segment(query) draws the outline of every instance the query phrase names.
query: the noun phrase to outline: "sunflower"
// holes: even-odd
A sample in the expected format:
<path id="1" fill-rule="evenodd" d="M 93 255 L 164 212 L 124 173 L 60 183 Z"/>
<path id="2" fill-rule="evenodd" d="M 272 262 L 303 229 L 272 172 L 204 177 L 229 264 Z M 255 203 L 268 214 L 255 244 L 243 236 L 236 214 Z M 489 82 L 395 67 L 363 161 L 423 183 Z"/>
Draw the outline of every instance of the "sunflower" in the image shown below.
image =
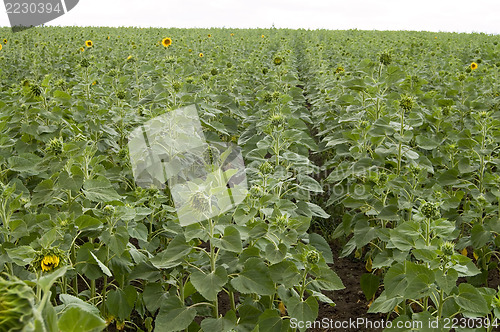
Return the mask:
<path id="1" fill-rule="evenodd" d="M 81 52 L 84 52 L 85 50 L 82 46 L 80 49 Z"/>
<path id="2" fill-rule="evenodd" d="M 262 33 L 261 38 L 265 38 L 265 34 L 264 36 Z"/>
<path id="3" fill-rule="evenodd" d="M 203 53 L 199 53 L 199 57 L 202 58 L 204 56 Z"/>
<path id="4" fill-rule="evenodd" d="M 210 34 L 208 34 L 208 38 L 211 38 L 213 36 Z"/>
<path id="5" fill-rule="evenodd" d="M 93 42 L 91 40 L 87 40 L 85 43 L 86 46 L 89 47 L 93 47 Z"/>
<path id="6" fill-rule="evenodd" d="M 478 64 L 474 62 L 472 62 L 470 66 L 471 69 L 474 70 L 478 68 Z"/>
<path id="7" fill-rule="evenodd" d="M 3 43 L 6 44 L 7 44 L 8 40 L 7 39 L 3 39 Z"/>
<path id="8" fill-rule="evenodd" d="M 161 43 L 164 47 L 167 47 L 171 45 L 172 43 L 172 39 L 168 37 L 167 37 L 163 39 Z"/>
<path id="9" fill-rule="evenodd" d="M 50 256 L 46 256 L 42 259 L 41 266 L 42 271 L 50 271 L 58 267 L 59 263 L 60 260 L 58 256 L 54 255 L 48 255 Z"/>
<path id="10" fill-rule="evenodd" d="M 231 33 L 230 36 L 233 37 L 234 35 L 234 33 Z"/>
<path id="11" fill-rule="evenodd" d="M 2 45 L 0 43 L 0 50 L 2 50 Z"/>

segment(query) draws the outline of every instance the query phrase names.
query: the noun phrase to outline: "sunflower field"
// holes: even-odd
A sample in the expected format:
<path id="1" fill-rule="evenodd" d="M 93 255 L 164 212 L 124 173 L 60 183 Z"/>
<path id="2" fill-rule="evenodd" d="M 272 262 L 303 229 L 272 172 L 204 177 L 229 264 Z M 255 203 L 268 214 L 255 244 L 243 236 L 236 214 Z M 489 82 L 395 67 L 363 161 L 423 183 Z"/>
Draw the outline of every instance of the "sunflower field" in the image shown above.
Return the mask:
<path id="1" fill-rule="evenodd" d="M 371 320 L 389 323 L 382 327 L 330 328 L 339 331 L 414 331 L 408 323 L 423 323 L 419 331 L 498 331 L 500 327 L 500 47 L 499 35 L 446 33 L 261 29 L 190 29 L 43 27 L 12 33 L 9 28 L 0 28 L 0 331 L 242 331 L 320 331 L 322 319 L 354 319 L 336 300 L 346 288 L 356 287 L 363 298 L 357 304 Z M 248 188 L 243 201 L 227 211 L 199 222 L 182 223 L 169 186 L 142 186 L 136 181 L 128 141 L 131 133 L 146 122 L 184 107 L 195 107 L 206 141 L 213 144 L 232 143 L 241 149 Z M 353 272 L 337 264 L 342 259 L 359 268 Z M 353 284 L 344 282 L 354 272 L 358 277 Z"/>

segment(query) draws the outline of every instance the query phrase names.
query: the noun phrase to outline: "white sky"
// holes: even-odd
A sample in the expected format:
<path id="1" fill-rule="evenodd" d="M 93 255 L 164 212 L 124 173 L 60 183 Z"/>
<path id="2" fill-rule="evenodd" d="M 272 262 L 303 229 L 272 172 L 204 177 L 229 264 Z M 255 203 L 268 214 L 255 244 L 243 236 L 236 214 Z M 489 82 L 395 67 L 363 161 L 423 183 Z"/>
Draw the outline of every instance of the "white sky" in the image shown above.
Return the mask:
<path id="1" fill-rule="evenodd" d="M 192 27 L 208 28 L 213 27 L 242 28 L 268 28 L 273 25 L 278 28 L 335 29 L 444 31 L 457 32 L 479 32 L 500 34 L 500 0 L 341 0 L 227 0 L 80 0 L 77 6 L 66 14 L 52 21 L 48 25 L 106 26 L 175 27 L 187 28 Z M 0 26 L 9 26 L 9 21 L 6 12 L 2 10 L 0 14 Z M 14 0 L 18 2 L 30 2 L 30 0 Z"/>

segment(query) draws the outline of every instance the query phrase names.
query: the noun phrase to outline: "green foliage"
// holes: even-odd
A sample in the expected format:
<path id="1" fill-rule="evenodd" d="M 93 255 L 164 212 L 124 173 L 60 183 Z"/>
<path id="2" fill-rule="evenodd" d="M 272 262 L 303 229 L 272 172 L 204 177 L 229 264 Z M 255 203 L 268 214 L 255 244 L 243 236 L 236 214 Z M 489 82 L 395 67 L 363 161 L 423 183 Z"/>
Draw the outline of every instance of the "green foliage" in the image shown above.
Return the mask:
<path id="1" fill-rule="evenodd" d="M 400 321 L 460 316 L 500 317 L 499 293 L 486 284 L 488 272 L 497 269 L 500 199 L 498 165 L 500 98 L 497 36 L 433 33 L 352 31 L 234 30 L 47 27 L 31 29 L 29 34 L 13 34 L 5 27 L 0 32 L 10 41 L 1 49 L 0 98 L 0 270 L 19 292 L 4 294 L 21 308 L 10 311 L 33 331 L 98 331 L 106 328 L 151 331 L 203 330 L 208 331 L 288 331 L 290 319 L 315 321 L 321 303 L 335 304 L 321 291 L 342 289 L 328 240 L 339 239 L 344 245 L 341 255 L 365 259 L 367 271 L 359 281 L 367 299 L 374 299 L 369 311 L 396 315 Z M 141 188 L 135 183 L 127 145 L 130 131 L 162 113 L 196 103 L 206 139 L 212 143 L 233 142 L 242 149 L 251 191 L 242 204 L 224 214 L 205 221 L 180 225 L 168 187 Z M 217 299 L 227 295 L 231 309 L 222 313 Z M 168 48 L 160 44 L 165 37 L 173 38 Z M 90 39 L 94 47 L 82 47 Z"/>

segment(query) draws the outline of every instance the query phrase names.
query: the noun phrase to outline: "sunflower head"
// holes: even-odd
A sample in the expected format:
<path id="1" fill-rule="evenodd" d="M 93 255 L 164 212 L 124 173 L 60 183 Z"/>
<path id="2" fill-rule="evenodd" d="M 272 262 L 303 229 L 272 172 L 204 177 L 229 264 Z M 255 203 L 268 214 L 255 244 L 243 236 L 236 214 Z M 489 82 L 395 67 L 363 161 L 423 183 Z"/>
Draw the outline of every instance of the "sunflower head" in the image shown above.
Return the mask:
<path id="1" fill-rule="evenodd" d="M 207 35 L 209 39 L 210 38 L 213 36 L 210 34 Z"/>
<path id="2" fill-rule="evenodd" d="M 443 253 L 443 255 L 448 256 L 452 256 L 454 253 L 455 248 L 455 244 L 453 242 L 447 241 L 441 245 L 440 249 Z"/>
<path id="3" fill-rule="evenodd" d="M 3 43 L 6 44 L 7 44 L 8 40 L 7 39 L 3 39 Z"/>
<path id="4" fill-rule="evenodd" d="M 265 34 L 264 36 L 262 33 L 261 38 L 265 38 Z"/>
<path id="5" fill-rule="evenodd" d="M 402 96 L 400 102 L 399 100 L 399 105 L 403 110 L 407 112 L 411 110 L 412 109 L 414 105 L 414 101 L 412 97 L 408 96 Z"/>
<path id="6" fill-rule="evenodd" d="M 91 40 L 87 40 L 85 43 L 86 46 L 89 47 L 93 47 L 93 42 Z"/>
<path id="7" fill-rule="evenodd" d="M 65 263 L 65 253 L 61 250 L 57 248 L 49 248 L 47 249 L 43 249 L 37 253 L 35 257 L 31 263 L 31 267 L 34 271 L 49 272 L 54 270 L 58 268 Z"/>
<path id="8" fill-rule="evenodd" d="M 80 47 L 80 51 L 83 52 L 85 51 L 84 47 Z"/>
<path id="9" fill-rule="evenodd" d="M 390 54 L 386 52 L 385 52 L 380 55 L 379 60 L 381 64 L 386 66 L 390 64 L 392 62 L 392 58 Z"/>
<path id="10" fill-rule="evenodd" d="M 199 53 L 199 57 L 202 58 L 204 57 L 204 54 L 203 53 Z"/>
<path id="11" fill-rule="evenodd" d="M 169 47 L 172 43 L 172 39 L 168 37 L 164 38 L 161 42 L 161 44 L 165 47 Z"/>
<path id="12" fill-rule="evenodd" d="M 274 58 L 273 63 L 276 65 L 281 65 L 281 64 L 283 60 L 281 57 L 278 56 Z"/>
<path id="13" fill-rule="evenodd" d="M 2 45 L 0 43 L 0 50 L 2 50 Z"/>
<path id="14" fill-rule="evenodd" d="M 473 70 L 477 69 L 478 68 L 478 64 L 474 62 L 472 62 L 470 66 L 470 69 Z"/>
<path id="15" fill-rule="evenodd" d="M 420 207 L 420 211 L 424 217 L 429 219 L 432 218 L 438 218 L 440 213 L 438 204 L 430 202 L 426 202 L 424 201 L 422 205 Z"/>
<path id="16" fill-rule="evenodd" d="M 233 37 L 234 35 L 234 33 L 231 33 L 230 36 Z"/>

